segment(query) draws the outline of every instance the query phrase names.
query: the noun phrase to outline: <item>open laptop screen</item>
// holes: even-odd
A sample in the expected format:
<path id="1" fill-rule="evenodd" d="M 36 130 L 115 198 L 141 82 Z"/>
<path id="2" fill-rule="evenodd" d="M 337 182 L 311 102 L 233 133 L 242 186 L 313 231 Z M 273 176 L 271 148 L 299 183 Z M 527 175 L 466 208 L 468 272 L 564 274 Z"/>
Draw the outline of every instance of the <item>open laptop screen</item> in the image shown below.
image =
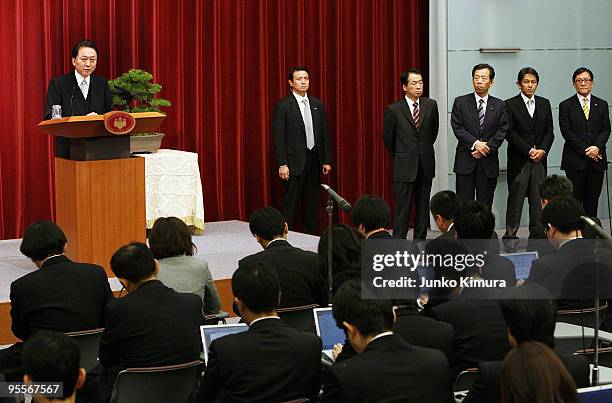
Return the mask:
<path id="1" fill-rule="evenodd" d="M 607 403 L 612 402 L 612 385 L 606 385 L 602 386 L 598 386 L 578 389 L 578 403 Z"/>
<path id="2" fill-rule="evenodd" d="M 231 334 L 243 332 L 248 330 L 248 326 L 243 323 L 239 324 L 211 325 L 206 325 L 200 326 L 201 336 L 202 342 L 203 344 L 204 360 L 207 365 L 209 348 L 211 343 L 215 340 L 221 337 Z"/>
<path id="3" fill-rule="evenodd" d="M 528 279 L 533 260 L 538 259 L 538 251 L 533 251 L 531 252 L 520 252 L 518 253 L 500 254 L 510 260 L 514 264 L 516 278 L 517 280 L 522 279 Z"/>
<path id="4" fill-rule="evenodd" d="M 323 350 L 331 350 L 336 343 L 344 343 L 346 338 L 344 331 L 342 329 L 338 328 L 334 319 L 331 308 L 315 308 L 313 312 L 315 320 L 315 324 L 317 333 L 322 340 L 322 346 Z"/>

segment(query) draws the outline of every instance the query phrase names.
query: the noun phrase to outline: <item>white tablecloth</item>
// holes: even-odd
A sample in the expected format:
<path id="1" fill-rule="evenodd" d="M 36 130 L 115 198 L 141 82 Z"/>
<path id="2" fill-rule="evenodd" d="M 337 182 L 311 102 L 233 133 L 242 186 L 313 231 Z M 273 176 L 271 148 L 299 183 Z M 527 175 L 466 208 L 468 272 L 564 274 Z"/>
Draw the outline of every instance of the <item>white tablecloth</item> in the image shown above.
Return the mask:
<path id="1" fill-rule="evenodd" d="M 152 228 L 156 218 L 174 216 L 184 221 L 187 225 L 195 227 L 195 233 L 202 233 L 204 229 L 204 211 L 202 187 L 197 153 L 165 149 L 160 149 L 156 153 L 140 155 L 145 158 L 146 219 L 148 228 Z"/>

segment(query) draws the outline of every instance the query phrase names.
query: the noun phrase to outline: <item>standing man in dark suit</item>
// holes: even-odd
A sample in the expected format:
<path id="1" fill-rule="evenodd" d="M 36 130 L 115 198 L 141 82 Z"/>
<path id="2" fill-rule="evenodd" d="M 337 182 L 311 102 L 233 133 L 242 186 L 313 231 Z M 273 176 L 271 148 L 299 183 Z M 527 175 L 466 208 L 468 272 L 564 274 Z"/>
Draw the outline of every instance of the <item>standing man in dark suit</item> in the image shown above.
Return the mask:
<path id="1" fill-rule="evenodd" d="M 406 239 L 408 228 L 410 206 L 414 195 L 416 212 L 413 239 L 417 240 L 426 239 L 428 222 L 428 206 L 432 182 L 435 175 L 435 159 L 433 145 L 438 135 L 439 121 L 438 110 L 436 101 L 423 96 L 423 86 L 422 73 L 416 69 L 410 69 L 400 75 L 400 82 L 405 93 L 404 98 L 386 108 L 384 119 L 383 136 L 384 143 L 394 159 L 394 176 L 395 202 L 393 232 L 394 237 L 400 239 Z"/>
<path id="2" fill-rule="evenodd" d="M 328 295 L 326 283 L 319 270 L 319 261 L 316 253 L 291 246 L 287 241 L 288 227 L 280 211 L 272 207 L 268 207 L 254 211 L 250 218 L 249 226 L 252 234 L 264 250 L 255 254 L 247 256 L 239 261 L 239 268 L 262 263 L 276 270 L 280 282 L 281 296 L 279 307 L 284 308 L 316 304 L 327 307 L 328 301 Z"/>
<path id="3" fill-rule="evenodd" d="M 456 193 L 463 200 L 474 200 L 474 194 L 477 200 L 483 202 L 491 211 L 499 172 L 498 149 L 502 144 L 508 132 L 510 124 L 505 104 L 502 100 L 489 95 L 489 90 L 492 86 L 495 75 L 493 67 L 487 64 L 478 64 L 472 68 L 472 82 L 475 92 L 458 97 L 454 102 L 451 115 L 451 125 L 454 133 L 458 140 L 455 157 L 454 170 L 456 177 Z"/>
<path id="4" fill-rule="evenodd" d="M 276 103 L 273 118 L 273 138 L 279 177 L 283 180 L 284 192 L 282 211 L 290 229 L 294 230 L 296 217 L 301 210 L 302 231 L 316 235 L 318 222 L 320 172 L 327 175 L 331 170 L 331 154 L 328 136 L 328 125 L 324 106 L 320 100 L 307 94 L 309 86 L 309 72 L 306 66 L 299 66 L 289 69 L 288 82 L 292 90 L 291 94 Z"/>
<path id="5" fill-rule="evenodd" d="M 52 118 L 52 105 L 61 105 L 62 117 L 103 114 L 112 110 L 112 97 L 106 78 L 92 75 L 96 68 L 98 59 L 98 54 L 96 45 L 92 40 L 84 39 L 75 44 L 72 50 L 72 63 L 75 68 L 74 72 L 53 78 L 49 83 L 45 108 L 45 119 Z M 56 137 L 56 156 L 65 158 L 69 157 L 69 146 L 67 138 Z"/>
<path id="6" fill-rule="evenodd" d="M 101 266 L 73 262 L 65 256 L 67 240 L 61 228 L 49 221 L 39 221 L 32 224 L 26 229 L 20 248 L 21 253 L 33 261 L 38 269 L 14 281 L 10 288 L 12 330 L 14 335 L 24 342 L 40 330 L 54 330 L 65 332 L 88 330 L 104 327 L 105 306 L 113 297 L 106 274 Z M 11 381 L 20 381 L 23 375 L 21 363 L 22 342 L 16 344 L 0 352 L 0 371 Z"/>
<path id="7" fill-rule="evenodd" d="M 509 190 L 506 214 L 506 232 L 503 238 L 510 248 L 514 249 L 518 240 L 516 235 L 519 228 L 524 198 L 528 196 L 529 210 L 529 227 L 531 233 L 539 223 L 541 212 L 538 184 L 546 178 L 546 157 L 554 140 L 552 114 L 549 100 L 535 95 L 539 80 L 539 76 L 536 70 L 530 67 L 525 67 L 518 72 L 517 86 L 520 90 L 520 94 L 505 101 L 511 123 L 511 128 L 507 136 L 508 144 L 507 156 L 508 184 Z"/>
<path id="8" fill-rule="evenodd" d="M 561 169 L 565 170 L 567 176 L 574 184 L 574 197 L 581 202 L 588 216 L 597 216 L 598 202 L 601 193 L 604 173 L 607 168 L 606 146 L 611 130 L 608 105 L 606 101 L 591 94 L 594 82 L 593 72 L 585 67 L 580 67 L 572 74 L 572 81 L 577 93 L 559 104 L 559 124 L 561 132 L 565 140 L 561 163 Z"/>

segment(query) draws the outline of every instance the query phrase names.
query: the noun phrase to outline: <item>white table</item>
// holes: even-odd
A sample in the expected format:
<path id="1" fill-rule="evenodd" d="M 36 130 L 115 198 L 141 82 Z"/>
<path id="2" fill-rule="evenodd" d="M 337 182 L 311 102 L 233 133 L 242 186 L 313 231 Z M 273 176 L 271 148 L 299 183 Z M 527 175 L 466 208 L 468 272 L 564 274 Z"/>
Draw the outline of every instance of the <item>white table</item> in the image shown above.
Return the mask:
<path id="1" fill-rule="evenodd" d="M 199 234 L 203 233 L 205 226 L 202 186 L 197 153 L 165 149 L 160 149 L 156 153 L 146 154 L 140 154 L 145 160 L 146 217 L 147 228 L 151 228 L 157 218 L 174 216 L 184 221 L 187 225 L 195 228 L 194 232 Z"/>

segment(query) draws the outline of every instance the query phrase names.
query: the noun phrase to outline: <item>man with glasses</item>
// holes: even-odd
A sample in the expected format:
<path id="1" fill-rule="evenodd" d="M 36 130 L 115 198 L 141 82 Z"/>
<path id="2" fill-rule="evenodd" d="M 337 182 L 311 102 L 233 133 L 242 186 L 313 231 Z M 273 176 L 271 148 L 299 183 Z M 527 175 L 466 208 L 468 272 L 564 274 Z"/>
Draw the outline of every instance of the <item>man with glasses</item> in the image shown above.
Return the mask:
<path id="1" fill-rule="evenodd" d="M 581 202 L 588 216 L 597 216 L 598 201 L 602 188 L 604 172 L 607 168 L 606 146 L 611 130 L 608 105 L 606 101 L 591 94 L 594 82 L 592 71 L 585 67 L 580 67 L 573 72 L 572 81 L 577 93 L 559 104 L 559 124 L 561 132 L 565 140 L 561 163 L 561 168 L 574 185 L 573 196 Z"/>

